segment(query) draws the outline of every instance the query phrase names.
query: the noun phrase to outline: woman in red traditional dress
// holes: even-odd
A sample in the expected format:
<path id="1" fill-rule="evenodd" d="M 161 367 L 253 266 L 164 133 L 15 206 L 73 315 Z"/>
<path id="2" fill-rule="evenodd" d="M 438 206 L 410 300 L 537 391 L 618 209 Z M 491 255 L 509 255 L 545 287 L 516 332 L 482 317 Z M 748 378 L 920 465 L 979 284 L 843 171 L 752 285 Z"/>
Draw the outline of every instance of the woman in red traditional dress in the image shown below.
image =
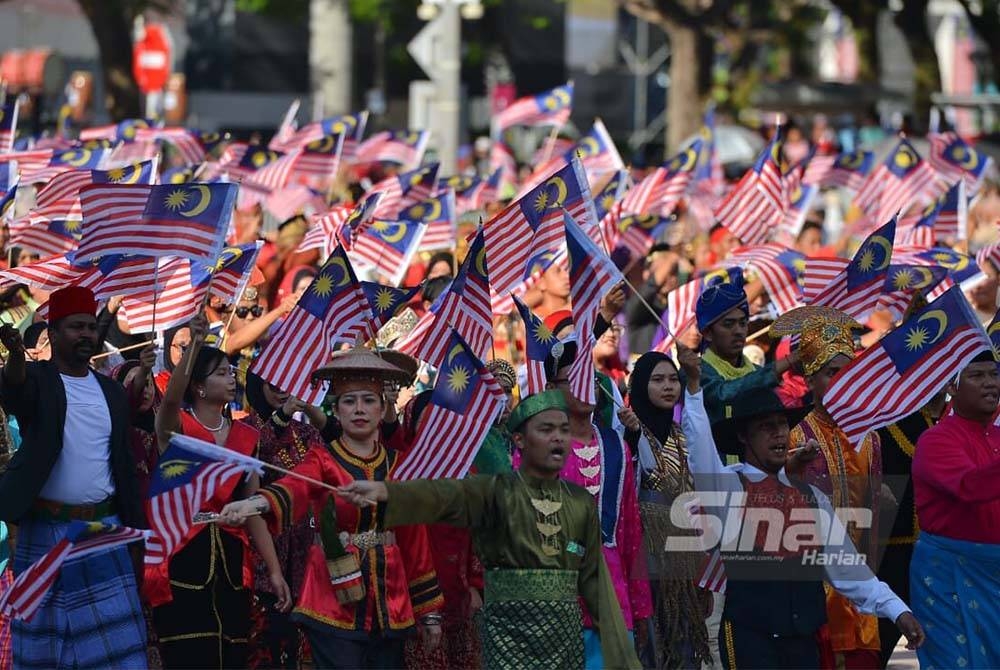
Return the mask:
<path id="1" fill-rule="evenodd" d="M 143 593 L 151 602 L 164 668 L 189 667 L 216 668 L 247 667 L 250 620 L 250 591 L 252 584 L 252 559 L 249 549 L 248 533 L 269 568 L 271 587 L 278 596 L 276 606 L 286 610 L 292 601 L 275 554 L 274 545 L 262 519 L 249 519 L 245 530 L 213 524 L 193 525 L 167 562 L 146 567 Z M 235 380 L 229 361 L 221 350 L 202 346 L 209 325 L 202 314 L 190 322 L 192 341 L 170 377 L 156 420 L 156 430 L 161 454 L 166 449 L 173 431 L 209 442 L 245 455 L 257 456 L 259 432 L 247 424 L 230 421 L 225 411 L 235 394 Z M 254 493 L 260 485 L 256 474 L 246 479 L 235 477 L 217 488 L 213 497 L 202 506 L 202 511 L 218 511 L 225 503 Z M 161 462 L 159 467 L 168 467 L 170 462 Z"/>
<path id="2" fill-rule="evenodd" d="M 323 542 L 310 548 L 304 585 L 292 618 L 304 628 L 316 668 L 403 668 L 404 639 L 418 628 L 427 646 L 433 648 L 441 638 L 441 596 L 424 526 L 401 527 L 388 532 L 384 527 L 381 507 L 359 508 L 299 478 L 287 476 L 263 488 L 253 498 L 226 506 L 223 517 L 235 522 L 251 509 L 265 514 L 270 529 L 276 533 L 287 529 L 311 513 L 318 513 L 317 526 Z M 298 474 L 338 487 L 358 480 L 390 480 L 397 463 L 397 451 L 386 447 L 379 432 L 385 404 L 383 393 L 386 383 L 403 381 L 411 375 L 365 349 L 357 348 L 336 354 L 330 367 L 317 372 L 317 376 L 331 379 L 331 393 L 335 396 L 334 411 L 343 431 L 341 438 L 311 450 L 294 470 Z M 327 566 L 343 557 L 356 557 L 364 593 L 358 601 L 346 602 L 338 573 Z"/>

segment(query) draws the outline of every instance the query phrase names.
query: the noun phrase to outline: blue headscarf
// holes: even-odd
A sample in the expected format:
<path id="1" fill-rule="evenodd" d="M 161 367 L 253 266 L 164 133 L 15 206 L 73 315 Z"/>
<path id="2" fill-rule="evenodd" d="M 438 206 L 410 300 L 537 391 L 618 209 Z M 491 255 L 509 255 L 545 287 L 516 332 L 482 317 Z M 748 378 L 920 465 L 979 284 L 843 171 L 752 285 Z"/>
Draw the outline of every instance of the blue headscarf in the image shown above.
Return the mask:
<path id="1" fill-rule="evenodd" d="M 696 304 L 696 317 L 698 330 L 702 332 L 734 308 L 741 308 L 745 314 L 749 316 L 748 298 L 741 284 L 733 283 L 718 283 L 704 289 L 700 295 Z"/>

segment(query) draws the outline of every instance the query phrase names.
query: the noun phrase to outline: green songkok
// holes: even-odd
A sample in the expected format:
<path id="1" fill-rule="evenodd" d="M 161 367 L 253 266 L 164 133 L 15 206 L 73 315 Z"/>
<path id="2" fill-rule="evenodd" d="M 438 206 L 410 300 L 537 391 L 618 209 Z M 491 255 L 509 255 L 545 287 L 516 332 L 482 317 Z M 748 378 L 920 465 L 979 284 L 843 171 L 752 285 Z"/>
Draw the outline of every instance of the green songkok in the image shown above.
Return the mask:
<path id="1" fill-rule="evenodd" d="M 507 422 L 507 429 L 514 433 L 530 418 L 544 411 L 554 409 L 566 412 L 567 406 L 562 392 L 558 390 L 550 390 L 535 394 L 523 399 L 512 412 Z"/>

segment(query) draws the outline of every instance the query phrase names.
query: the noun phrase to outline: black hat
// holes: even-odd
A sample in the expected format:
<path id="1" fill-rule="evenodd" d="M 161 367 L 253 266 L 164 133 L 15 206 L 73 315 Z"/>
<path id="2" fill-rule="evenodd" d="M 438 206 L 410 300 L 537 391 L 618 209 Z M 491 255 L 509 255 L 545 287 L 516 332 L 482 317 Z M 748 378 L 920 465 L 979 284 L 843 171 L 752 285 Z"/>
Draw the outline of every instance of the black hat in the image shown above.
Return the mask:
<path id="1" fill-rule="evenodd" d="M 797 425 L 808 412 L 810 408 L 806 407 L 790 408 L 785 406 L 775 392 L 770 389 L 759 389 L 739 395 L 732 403 L 730 415 L 712 424 L 713 437 L 719 453 L 742 456 L 744 450 L 737 437 L 738 427 L 753 418 L 764 415 L 781 413 L 788 419 L 790 427 Z"/>

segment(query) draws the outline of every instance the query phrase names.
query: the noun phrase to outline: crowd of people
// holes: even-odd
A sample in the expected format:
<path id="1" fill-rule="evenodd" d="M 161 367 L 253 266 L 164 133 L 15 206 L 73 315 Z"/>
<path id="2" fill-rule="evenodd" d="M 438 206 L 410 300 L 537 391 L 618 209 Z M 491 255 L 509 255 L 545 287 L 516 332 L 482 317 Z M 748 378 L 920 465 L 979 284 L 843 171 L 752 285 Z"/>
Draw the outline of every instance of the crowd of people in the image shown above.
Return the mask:
<path id="1" fill-rule="evenodd" d="M 575 332 L 572 273 L 560 261 L 541 266 L 523 300 L 540 321 L 535 333 L 517 316 L 495 315 L 489 372 L 507 400 L 463 478 L 398 481 L 394 475 L 420 437 L 440 376 L 437 368 L 392 349 L 455 281 L 476 226 L 460 223 L 452 250 L 415 257 L 402 283 L 421 290 L 376 341 L 342 346 L 314 376 L 331 384 L 321 406 L 310 405 L 258 375 L 252 365 L 322 272 L 319 249 L 299 250 L 311 218 L 298 213 L 267 233 L 260 201 L 236 209 L 230 244 L 262 243 L 252 278 L 229 303 L 212 294 L 192 319 L 153 336 L 131 333 L 119 299 L 98 302 L 90 288 L 71 286 L 50 292 L 25 284 L 7 290 L 2 329 L 0 527 L 1 591 L 60 544 L 74 520 L 145 529 L 162 482 L 185 475 L 185 462 L 164 457 L 176 434 L 196 438 L 274 467 L 221 481 L 199 505 L 211 518 L 186 528 L 163 562 L 143 561 L 142 542 L 68 558 L 30 618 L 0 610 L 0 668 L 220 667 L 291 668 L 885 668 L 902 636 L 926 667 L 1000 667 L 1000 647 L 990 633 L 1000 608 L 1000 434 L 996 425 L 1000 388 L 996 353 L 986 349 L 957 369 L 929 404 L 852 444 L 823 401 L 838 372 L 903 319 L 880 307 L 862 324 L 841 310 L 812 304 L 781 311 L 750 268 L 697 290 L 691 327 L 673 336 L 665 324 L 671 293 L 717 268 L 742 245 L 728 228 L 701 224 L 683 202 L 644 254 L 610 253 L 627 281 L 604 290 L 593 333 Z M 790 247 L 806 258 L 848 256 L 858 241 L 848 212 L 836 229 L 815 212 L 802 223 Z M 968 230 L 948 244 L 969 255 L 996 242 L 1000 188 L 986 180 L 969 210 Z M 985 325 L 996 314 L 999 267 L 988 252 L 966 297 Z M 526 393 L 531 338 L 547 343 L 543 392 Z M 581 399 L 571 383 L 577 356 L 593 357 L 596 402 Z M 512 202 L 513 192 L 500 192 L 476 214 L 488 221 Z M 30 249 L 9 249 L 10 267 L 39 261 Z M 434 447 L 446 453 L 461 436 L 442 434 Z M 356 200 L 363 188 L 350 183 L 343 197 Z"/>

